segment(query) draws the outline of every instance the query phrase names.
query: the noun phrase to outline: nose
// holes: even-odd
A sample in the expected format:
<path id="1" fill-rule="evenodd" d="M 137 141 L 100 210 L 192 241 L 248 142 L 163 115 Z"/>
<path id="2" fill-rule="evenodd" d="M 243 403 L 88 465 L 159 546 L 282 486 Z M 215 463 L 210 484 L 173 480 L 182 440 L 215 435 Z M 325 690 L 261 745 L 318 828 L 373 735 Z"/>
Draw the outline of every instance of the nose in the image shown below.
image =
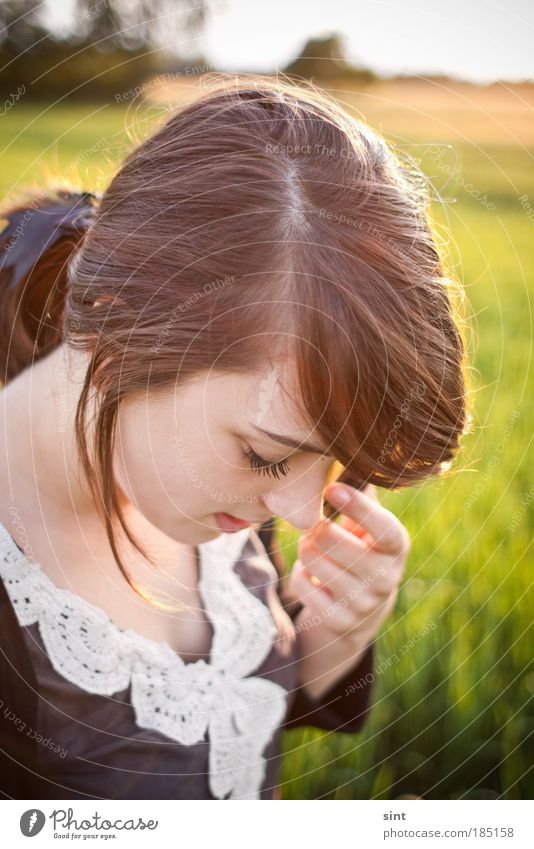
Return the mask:
<path id="1" fill-rule="evenodd" d="M 337 465 L 330 457 L 320 460 L 306 461 L 309 467 L 304 470 L 301 464 L 285 478 L 277 481 L 264 496 L 264 501 L 270 512 L 287 521 L 296 528 L 303 531 L 311 529 L 324 517 L 323 509 L 323 492 L 332 479 L 333 466 Z"/>

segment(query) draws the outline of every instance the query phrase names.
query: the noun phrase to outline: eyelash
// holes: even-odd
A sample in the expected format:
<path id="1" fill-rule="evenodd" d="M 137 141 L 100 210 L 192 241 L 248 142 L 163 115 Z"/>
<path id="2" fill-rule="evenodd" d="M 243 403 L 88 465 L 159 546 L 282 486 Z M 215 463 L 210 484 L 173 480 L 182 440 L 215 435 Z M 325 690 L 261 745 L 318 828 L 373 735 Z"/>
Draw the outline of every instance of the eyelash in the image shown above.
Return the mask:
<path id="1" fill-rule="evenodd" d="M 244 451 L 244 456 L 249 459 L 250 468 L 258 474 L 264 474 L 278 478 L 280 474 L 283 476 L 287 475 L 289 471 L 289 461 L 287 460 L 280 461 L 276 463 L 271 463 L 258 455 L 255 451 L 249 447 L 248 450 Z"/>

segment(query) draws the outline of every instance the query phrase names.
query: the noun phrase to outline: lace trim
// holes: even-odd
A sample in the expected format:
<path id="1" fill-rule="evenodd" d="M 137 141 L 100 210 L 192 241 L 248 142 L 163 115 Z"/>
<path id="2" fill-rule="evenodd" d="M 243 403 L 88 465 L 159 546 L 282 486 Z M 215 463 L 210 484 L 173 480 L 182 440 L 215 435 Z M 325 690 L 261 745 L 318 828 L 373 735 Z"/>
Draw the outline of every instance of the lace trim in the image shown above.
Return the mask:
<path id="1" fill-rule="evenodd" d="M 167 643 L 150 640 L 131 629 L 121 630 L 103 610 L 69 590 L 56 586 L 42 570 L 40 564 L 31 562 L 20 550 L 4 526 L 0 523 L 0 573 L 21 625 L 26 626 L 36 622 L 52 665 L 59 674 L 84 690 L 102 695 L 111 695 L 131 685 L 131 700 L 137 724 L 141 727 L 153 729 L 186 746 L 202 741 L 209 731 L 209 786 L 215 798 L 258 799 L 266 768 L 262 753 L 285 716 L 287 690 L 266 678 L 250 677 L 269 654 L 276 635 L 276 627 L 268 608 L 247 589 L 233 568 L 250 533 L 248 528 L 234 534 L 224 534 L 198 546 L 200 557 L 199 590 L 206 614 L 214 629 L 209 664 L 202 659 L 187 664 Z"/>

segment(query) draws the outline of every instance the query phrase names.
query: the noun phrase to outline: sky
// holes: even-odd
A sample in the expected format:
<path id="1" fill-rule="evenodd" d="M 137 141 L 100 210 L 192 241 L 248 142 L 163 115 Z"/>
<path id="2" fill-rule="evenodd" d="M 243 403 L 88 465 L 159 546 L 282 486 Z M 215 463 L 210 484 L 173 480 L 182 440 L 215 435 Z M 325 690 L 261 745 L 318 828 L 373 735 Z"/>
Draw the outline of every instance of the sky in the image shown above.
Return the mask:
<path id="1" fill-rule="evenodd" d="M 196 45 L 208 62 L 222 71 L 255 71 L 261 73 L 280 70 L 299 53 L 308 38 L 339 32 L 345 37 L 346 56 L 349 61 L 367 66 L 386 76 L 399 73 L 424 74 L 442 73 L 483 83 L 499 79 L 511 80 L 534 79 L 534 0 L 360 0 L 209 0 L 209 18 L 205 33 L 197 39 Z M 50 14 L 58 21 L 66 14 L 73 0 L 51 0 Z M 177 44 L 175 48 L 187 58 L 193 44 Z"/>

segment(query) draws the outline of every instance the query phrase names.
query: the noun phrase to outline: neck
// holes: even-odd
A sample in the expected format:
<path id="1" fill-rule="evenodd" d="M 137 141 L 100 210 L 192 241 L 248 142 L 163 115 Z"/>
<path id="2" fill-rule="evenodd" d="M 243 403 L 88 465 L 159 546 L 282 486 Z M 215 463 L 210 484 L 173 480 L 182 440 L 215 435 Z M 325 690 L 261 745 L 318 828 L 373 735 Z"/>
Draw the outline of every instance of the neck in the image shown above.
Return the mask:
<path id="1" fill-rule="evenodd" d="M 59 512 L 75 513 L 79 517 L 96 516 L 97 511 L 77 453 L 74 425 L 74 418 L 88 363 L 87 354 L 69 349 L 64 343 L 49 355 L 26 369 L 1 391 L 0 418 L 1 429 L 0 460 L 11 503 L 16 507 L 18 503 L 33 504 L 42 510 L 43 505 Z"/>
<path id="2" fill-rule="evenodd" d="M 46 528 L 45 538 L 49 541 L 48 528 L 67 530 L 68 546 L 72 543 L 78 527 L 83 528 L 82 535 L 84 545 L 91 539 L 92 558 L 97 551 L 99 568 L 115 574 L 116 564 L 110 557 L 111 552 L 101 516 L 96 507 L 78 455 L 74 424 L 76 409 L 88 365 L 87 355 L 62 346 L 46 357 L 25 370 L 0 392 L 0 471 L 4 485 L 0 519 L 14 535 L 12 509 L 21 518 Z M 171 584 L 175 579 L 178 562 L 181 576 L 194 585 L 198 582 L 199 548 L 171 540 L 160 531 L 153 527 L 117 487 L 122 511 L 127 524 L 153 559 L 149 562 L 129 544 L 118 527 L 116 541 L 126 557 L 131 578 L 139 585 L 157 593 L 161 586 L 170 597 L 177 589 L 165 583 L 165 578 L 154 572 L 153 563 L 163 563 L 171 569 Z M 59 538 L 52 533 L 53 559 L 48 552 L 47 544 L 42 544 L 41 550 L 49 561 L 55 559 Z M 89 431 L 88 446 L 91 450 L 92 435 Z"/>

